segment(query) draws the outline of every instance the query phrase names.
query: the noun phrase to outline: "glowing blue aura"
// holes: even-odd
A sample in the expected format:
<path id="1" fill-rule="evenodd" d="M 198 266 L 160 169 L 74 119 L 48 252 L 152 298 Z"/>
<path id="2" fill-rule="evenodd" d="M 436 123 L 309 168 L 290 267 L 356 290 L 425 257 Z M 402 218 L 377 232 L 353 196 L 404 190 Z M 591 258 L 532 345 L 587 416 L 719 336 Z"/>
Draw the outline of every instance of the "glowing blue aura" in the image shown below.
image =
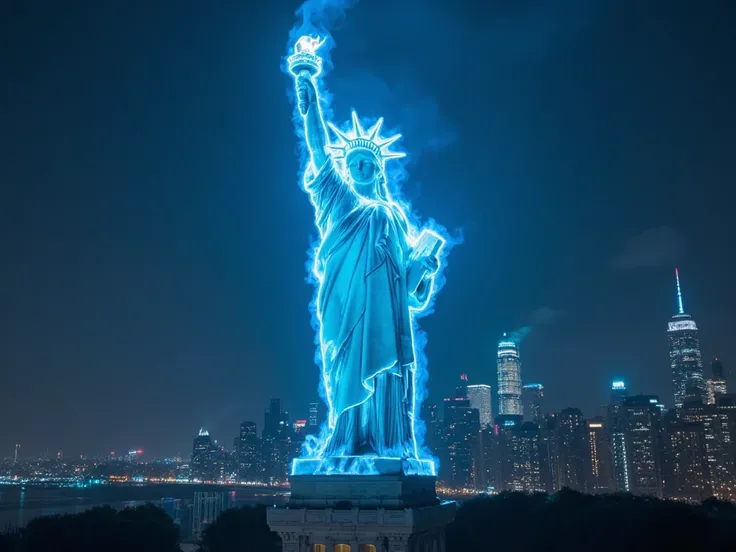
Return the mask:
<path id="1" fill-rule="evenodd" d="M 437 475 L 433 459 L 421 458 L 417 437 L 417 374 L 418 362 L 414 331 L 415 319 L 426 312 L 435 291 L 435 278 L 441 267 L 441 253 L 447 240 L 443 233 L 426 227 L 420 229 L 410 222 L 407 209 L 392 198 L 387 188 L 386 160 L 404 157 L 404 153 L 389 150 L 402 136 L 381 137 L 382 118 L 365 130 L 354 110 L 350 129 L 344 130 L 324 121 L 317 78 L 322 70 L 322 59 L 316 54 L 324 39 L 301 36 L 287 60 L 289 71 L 295 78 L 297 104 L 303 123 L 308 159 L 302 182 L 314 208 L 320 239 L 314 250 L 312 270 L 317 286 L 316 312 L 323 389 L 328 408 L 328 424 L 321 436 L 306 449 L 306 457 L 294 460 L 291 474 L 368 474 L 401 472 L 422 475 Z M 336 140 L 328 139 L 328 126 Z"/>

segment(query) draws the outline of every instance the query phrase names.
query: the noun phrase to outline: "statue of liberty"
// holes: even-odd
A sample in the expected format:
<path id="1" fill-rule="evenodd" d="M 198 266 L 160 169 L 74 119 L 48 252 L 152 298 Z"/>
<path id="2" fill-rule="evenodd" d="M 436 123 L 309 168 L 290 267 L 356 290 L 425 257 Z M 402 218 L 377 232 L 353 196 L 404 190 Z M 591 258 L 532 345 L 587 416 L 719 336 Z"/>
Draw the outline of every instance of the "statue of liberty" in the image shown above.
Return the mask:
<path id="1" fill-rule="evenodd" d="M 316 81 L 321 61 L 314 53 L 321 43 L 308 37 L 301 37 L 289 62 L 295 80 L 299 109 L 304 122 L 304 135 L 310 156 L 304 179 L 304 186 L 313 204 L 321 242 L 315 254 L 314 273 L 319 282 L 316 307 L 319 320 L 323 383 L 328 400 L 330 433 L 318 452 L 320 458 L 370 457 L 419 460 L 414 432 L 414 394 L 416 363 L 413 333 L 413 313 L 426 307 L 433 290 L 433 280 L 439 268 L 439 252 L 445 240 L 426 228 L 420 234 L 409 222 L 402 208 L 392 200 L 387 188 L 385 161 L 405 155 L 389 151 L 389 146 L 401 137 L 380 138 L 381 118 L 368 130 L 363 129 L 356 113 L 352 113 L 352 131 L 343 132 L 330 123 L 324 124 Z M 328 125 L 338 140 L 332 143 L 328 137 Z"/>

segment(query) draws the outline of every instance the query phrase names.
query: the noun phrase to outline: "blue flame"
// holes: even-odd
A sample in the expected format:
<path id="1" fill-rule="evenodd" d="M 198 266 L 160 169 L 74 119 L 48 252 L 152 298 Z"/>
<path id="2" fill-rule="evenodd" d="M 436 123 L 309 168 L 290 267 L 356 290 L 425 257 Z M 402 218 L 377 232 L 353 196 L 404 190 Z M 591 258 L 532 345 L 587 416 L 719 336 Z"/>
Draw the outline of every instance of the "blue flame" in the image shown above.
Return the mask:
<path id="1" fill-rule="evenodd" d="M 325 345 L 322 341 L 320 330 L 323 325 L 316 305 L 323 279 L 318 262 L 318 254 L 325 237 L 318 225 L 319 235 L 309 248 L 308 274 L 307 281 L 315 285 L 315 293 L 310 304 L 316 345 L 315 360 L 321 372 L 319 391 L 328 409 L 328 416 L 317 436 L 308 436 L 302 450 L 302 457 L 294 460 L 291 474 L 310 473 L 375 474 L 380 466 L 385 470 L 387 465 L 400 461 L 404 473 L 410 474 L 437 475 L 437 461 L 423 445 L 425 426 L 419 416 L 420 406 L 426 395 L 427 361 L 423 351 L 427 336 L 418 327 L 418 319 L 432 312 L 436 295 L 445 282 L 444 269 L 448 252 L 460 239 L 451 237 L 445 228 L 431 220 L 423 224 L 413 212 L 408 202 L 401 197 L 393 173 L 386 171 L 385 160 L 403 157 L 403 153 L 389 151 L 388 147 L 402 137 L 398 133 L 386 138 L 378 136 L 384 119 L 361 120 L 353 110 L 351 128 L 341 129 L 327 122 L 338 140 L 327 145 L 335 165 L 342 174 L 347 170 L 343 160 L 348 150 L 357 147 L 369 149 L 383 161 L 382 172 L 386 183 L 384 199 L 400 212 L 407 224 L 409 245 L 413 248 L 422 237 L 431 236 L 440 242 L 437 253 L 439 267 L 431 282 L 431 287 L 424 304 L 410 308 L 413 329 L 412 340 L 416 369 L 413 373 L 414 382 L 411 412 L 414 458 L 366 457 L 343 457 L 342 463 L 335 463 L 323 457 L 323 452 L 335 426 L 335 416 L 330 398 L 329 380 L 324 369 Z M 328 34 L 306 37 L 291 33 L 289 53 L 312 55 L 324 44 L 326 53 L 334 43 Z M 306 191 L 306 181 L 316 172 L 311 161 L 313 156 L 305 139 L 303 140 L 301 182 Z M 317 85 L 317 99 L 325 119 L 331 118 L 330 97 L 323 86 Z M 295 103 L 294 119 L 297 136 L 304 137 L 303 122 L 294 90 L 291 86 L 289 95 Z M 330 68 L 329 59 L 320 58 L 318 70 L 313 75 L 316 85 L 324 76 L 324 71 Z M 303 9 L 309 2 L 301 7 L 303 20 L 300 32 L 314 27 L 307 24 L 308 12 Z M 283 71 L 295 74 L 288 58 L 284 58 Z M 403 166 L 399 171 L 403 177 Z"/>

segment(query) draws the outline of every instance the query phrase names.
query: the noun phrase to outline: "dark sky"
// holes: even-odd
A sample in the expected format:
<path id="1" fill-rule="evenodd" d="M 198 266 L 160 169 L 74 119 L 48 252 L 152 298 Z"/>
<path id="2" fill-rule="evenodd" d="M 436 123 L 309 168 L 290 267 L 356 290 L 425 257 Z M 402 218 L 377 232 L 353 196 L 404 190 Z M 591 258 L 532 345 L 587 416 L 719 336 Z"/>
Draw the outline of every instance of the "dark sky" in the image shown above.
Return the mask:
<path id="1" fill-rule="evenodd" d="M 313 289 L 305 281 L 308 246 L 315 233 L 311 206 L 298 185 L 299 162 L 287 91 L 292 84 L 280 71 L 297 1 L 115 1 L 17 2 L 0 17 L 0 156 L 2 269 L 0 273 L 0 455 L 12 454 L 12 443 L 23 443 L 28 453 L 62 449 L 70 455 L 140 447 L 154 454 L 188 453 L 200 425 L 229 445 L 241 420 L 255 420 L 261 428 L 267 399 L 281 396 L 294 417 L 306 417 L 307 403 L 316 398 L 318 376 L 308 307 Z M 672 404 L 665 329 L 675 308 L 674 267 L 680 266 L 686 309 L 699 323 L 704 357 L 722 356 L 727 368 L 736 366 L 733 197 L 736 151 L 736 16 L 729 0 L 404 1 L 361 0 L 334 29 L 333 70 L 327 77 L 337 124 L 347 119 L 351 107 L 401 130 L 409 157 L 404 192 L 417 212 L 463 234 L 464 243 L 453 249 L 434 314 L 421 322 L 427 333 L 431 400 L 450 394 L 461 371 L 475 383 L 495 383 L 494 345 L 501 331 L 534 324 L 522 346 L 523 380 L 544 383 L 549 410 L 575 405 L 595 416 L 613 376 L 625 377 L 634 392 L 656 393 Z"/>

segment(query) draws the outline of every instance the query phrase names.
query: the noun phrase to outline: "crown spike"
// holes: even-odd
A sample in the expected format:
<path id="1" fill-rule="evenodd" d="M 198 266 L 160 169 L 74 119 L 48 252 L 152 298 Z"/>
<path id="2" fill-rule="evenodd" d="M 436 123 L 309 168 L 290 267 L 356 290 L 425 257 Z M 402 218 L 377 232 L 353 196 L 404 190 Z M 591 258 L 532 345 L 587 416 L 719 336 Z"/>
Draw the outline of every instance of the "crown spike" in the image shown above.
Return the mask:
<path id="1" fill-rule="evenodd" d="M 384 120 L 383 118 L 379 118 L 373 127 L 369 132 L 368 140 L 375 141 L 377 137 Z"/>
<path id="2" fill-rule="evenodd" d="M 352 112 L 352 116 L 353 130 L 356 138 L 360 138 L 364 137 L 364 133 L 359 120 L 357 112 L 354 109 Z"/>
<path id="3" fill-rule="evenodd" d="M 402 152 L 389 152 L 381 155 L 384 160 L 389 159 L 393 159 L 402 158 L 406 156 L 406 153 Z"/>
<path id="4" fill-rule="evenodd" d="M 389 146 L 401 138 L 402 136 L 401 134 L 397 134 L 395 135 L 380 142 L 381 143 L 377 142 L 377 145 L 383 149 Z"/>
<path id="5" fill-rule="evenodd" d="M 329 127 L 341 141 L 345 144 L 349 142 L 351 140 L 350 137 L 337 128 L 333 123 L 329 122 L 327 124 Z"/>

